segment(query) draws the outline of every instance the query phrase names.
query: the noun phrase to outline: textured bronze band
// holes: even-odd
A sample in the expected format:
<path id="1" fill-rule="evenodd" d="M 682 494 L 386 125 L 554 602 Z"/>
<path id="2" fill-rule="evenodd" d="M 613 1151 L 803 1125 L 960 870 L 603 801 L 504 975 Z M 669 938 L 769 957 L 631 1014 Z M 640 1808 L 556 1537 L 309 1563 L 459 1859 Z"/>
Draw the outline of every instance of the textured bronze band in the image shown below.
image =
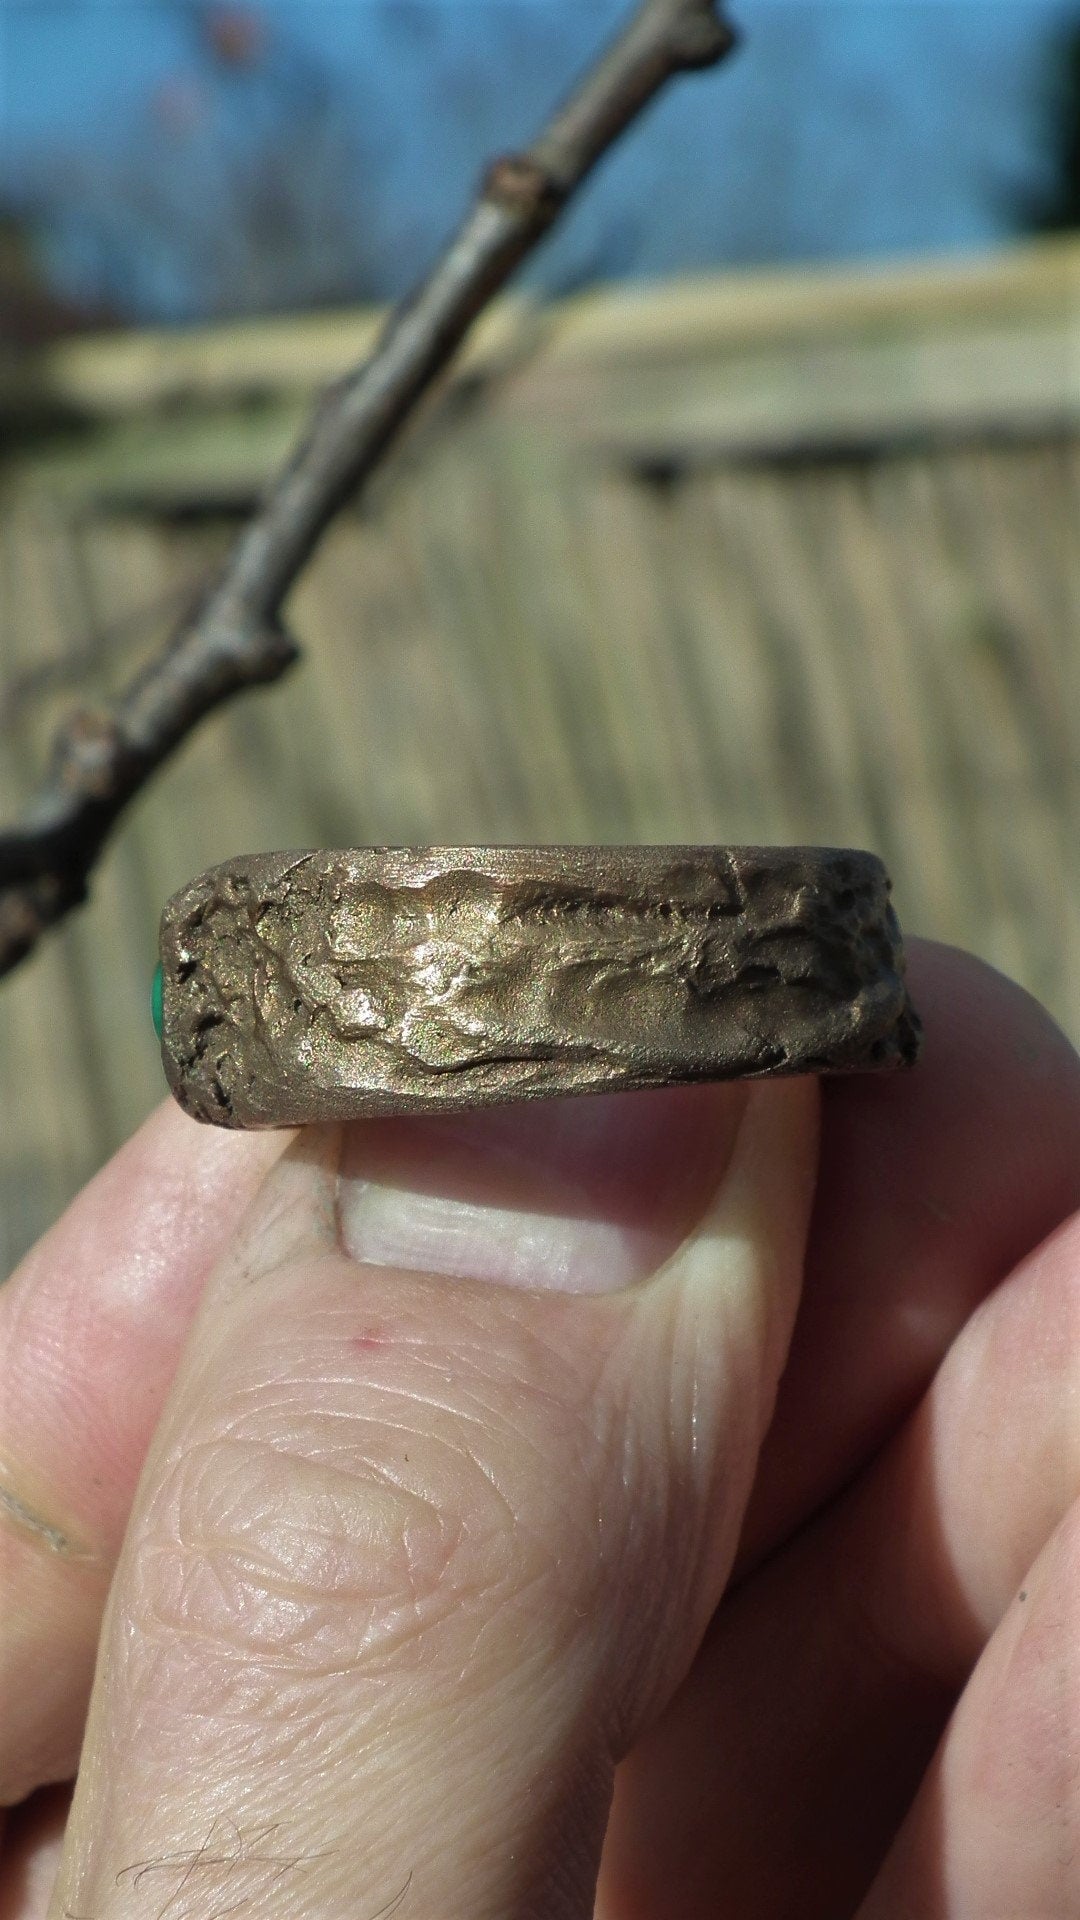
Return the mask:
<path id="1" fill-rule="evenodd" d="M 285 1126 L 407 1111 L 442 1111 L 520 1099 L 746 1076 L 881 1069 L 914 1061 L 920 1030 L 905 988 L 901 942 L 884 867 L 872 854 L 840 850 L 667 847 L 349 849 L 235 859 L 195 879 L 167 904 L 162 918 L 163 1056 L 168 1082 L 181 1105 L 198 1119 L 234 1128 Z"/>

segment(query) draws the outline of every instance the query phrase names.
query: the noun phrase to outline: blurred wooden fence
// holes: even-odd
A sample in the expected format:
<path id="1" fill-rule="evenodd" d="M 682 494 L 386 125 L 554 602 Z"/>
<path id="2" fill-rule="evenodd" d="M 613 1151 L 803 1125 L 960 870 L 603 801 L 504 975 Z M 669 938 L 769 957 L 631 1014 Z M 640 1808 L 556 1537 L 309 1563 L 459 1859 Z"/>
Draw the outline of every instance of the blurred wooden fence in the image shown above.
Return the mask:
<path id="1" fill-rule="evenodd" d="M 904 925 L 972 948 L 1026 983 L 1080 1039 L 1080 559 L 1080 247 L 1064 244 L 874 275 L 748 277 L 599 295 L 544 312 L 509 303 L 492 316 L 439 406 L 431 408 L 365 510 L 340 519 L 293 599 L 307 660 L 278 688 L 246 697 L 204 727 L 131 814 L 98 874 L 91 903 L 0 991 L 0 1260 L 9 1265 L 163 1092 L 147 1001 L 161 900 L 203 865 L 258 847 L 438 841 L 804 841 L 872 846 L 888 860 Z M 343 314 L 209 332 L 69 343 L 0 377 L 9 453 L 0 474 L 0 805 L 8 815 L 31 790 L 51 725 L 70 700 L 109 692 L 154 645 L 282 454 L 314 390 L 366 347 L 373 318 Z"/>

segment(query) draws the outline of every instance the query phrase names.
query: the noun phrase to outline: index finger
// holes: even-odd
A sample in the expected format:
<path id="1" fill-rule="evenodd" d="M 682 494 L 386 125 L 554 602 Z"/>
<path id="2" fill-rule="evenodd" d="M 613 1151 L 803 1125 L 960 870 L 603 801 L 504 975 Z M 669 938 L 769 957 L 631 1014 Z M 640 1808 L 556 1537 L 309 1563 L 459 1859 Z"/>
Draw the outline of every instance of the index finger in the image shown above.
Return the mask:
<path id="1" fill-rule="evenodd" d="M 0 1696 L 4 1707 L 0 1740 L 0 1804 L 15 1802 L 40 1784 L 68 1778 L 76 1763 L 103 1605 L 138 1475 L 207 1273 L 289 1134 L 232 1135 L 200 1128 L 167 1100 L 95 1178 L 0 1290 Z"/>
<path id="2" fill-rule="evenodd" d="M 880 1079 L 852 1077 L 824 1083 L 819 1181 L 807 1255 L 806 1281 L 790 1354 L 744 1528 L 740 1567 L 747 1570 L 836 1493 L 891 1434 L 922 1395 L 953 1339 L 988 1291 L 1080 1205 L 1080 1057 L 1044 1009 L 1023 989 L 971 955 L 916 939 L 909 944 L 909 977 L 926 1036 L 922 1060 L 912 1072 Z"/>

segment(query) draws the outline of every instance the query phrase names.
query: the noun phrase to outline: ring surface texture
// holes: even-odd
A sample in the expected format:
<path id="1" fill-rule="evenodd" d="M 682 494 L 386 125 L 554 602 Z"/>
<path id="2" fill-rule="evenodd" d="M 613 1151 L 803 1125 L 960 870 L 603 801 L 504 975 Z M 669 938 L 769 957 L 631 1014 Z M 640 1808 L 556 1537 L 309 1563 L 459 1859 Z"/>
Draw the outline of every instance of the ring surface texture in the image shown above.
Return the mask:
<path id="1" fill-rule="evenodd" d="M 290 1126 L 392 1113 L 445 1111 L 521 1099 L 773 1074 L 844 1072 L 909 1065 L 918 1053 L 920 1028 L 906 990 L 901 939 L 883 863 L 869 853 L 821 848 L 632 847 L 375 848 L 279 853 L 237 858 L 196 878 L 169 901 L 161 918 L 162 1054 L 169 1085 L 181 1105 L 199 1120 L 235 1128 Z"/>

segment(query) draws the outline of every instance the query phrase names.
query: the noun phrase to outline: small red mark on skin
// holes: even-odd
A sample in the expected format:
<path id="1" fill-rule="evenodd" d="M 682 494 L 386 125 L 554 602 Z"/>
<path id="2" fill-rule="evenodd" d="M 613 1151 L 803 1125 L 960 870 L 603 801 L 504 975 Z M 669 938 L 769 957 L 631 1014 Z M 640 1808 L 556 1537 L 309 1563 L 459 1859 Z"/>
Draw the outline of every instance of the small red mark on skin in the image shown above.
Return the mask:
<path id="1" fill-rule="evenodd" d="M 358 1335 L 350 1337 L 349 1345 L 356 1351 L 369 1351 L 379 1349 L 390 1344 L 388 1340 L 381 1330 L 373 1327 L 363 1329 Z"/>

